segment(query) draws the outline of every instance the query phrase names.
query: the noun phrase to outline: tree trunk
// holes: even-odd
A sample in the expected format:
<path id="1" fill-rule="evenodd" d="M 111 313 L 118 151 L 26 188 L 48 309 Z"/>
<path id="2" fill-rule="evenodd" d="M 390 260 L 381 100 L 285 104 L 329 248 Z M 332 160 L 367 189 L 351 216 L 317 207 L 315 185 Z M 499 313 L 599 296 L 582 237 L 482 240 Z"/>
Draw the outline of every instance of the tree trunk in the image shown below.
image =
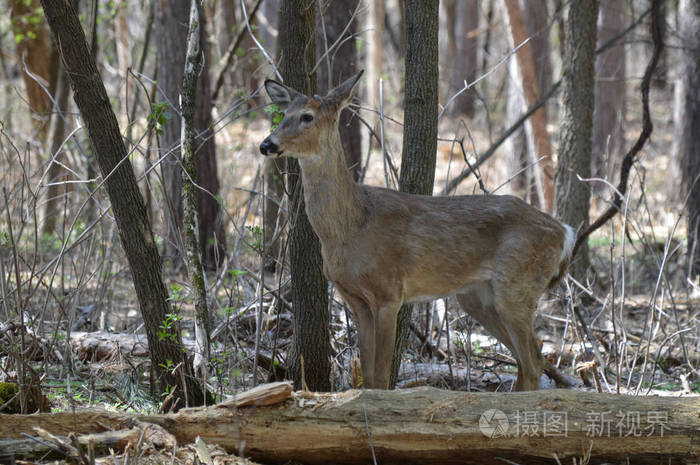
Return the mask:
<path id="1" fill-rule="evenodd" d="M 618 42 L 598 55 L 596 59 L 595 98 L 593 125 L 592 176 L 607 179 L 614 183 L 625 148 L 624 126 L 626 110 L 625 81 L 625 42 Z M 602 0 L 600 4 L 600 25 L 598 33 L 598 43 L 602 45 L 625 29 L 625 5 L 612 0 Z M 607 191 L 609 188 L 601 183 L 595 183 L 590 186 L 598 191 Z"/>
<path id="2" fill-rule="evenodd" d="M 214 130 L 212 126 L 212 111 L 211 88 L 208 62 L 205 58 L 197 83 L 197 101 L 195 117 L 195 123 L 198 136 L 197 140 L 196 165 L 196 181 L 201 188 L 197 189 L 200 249 L 202 257 L 202 264 L 209 269 L 216 269 L 226 260 L 226 241 L 223 216 L 218 197 L 220 192 Z M 208 57 L 205 19 L 204 15 L 200 15 L 200 41 L 203 57 Z"/>
<path id="3" fill-rule="evenodd" d="M 32 427 L 39 426 L 56 435 L 99 433 L 109 428 L 124 429 L 132 425 L 157 424 L 175 437 L 179 444 L 190 444 L 198 435 L 206 444 L 217 444 L 227 450 L 264 463 L 349 464 L 373 463 L 373 454 L 379 464 L 485 464 L 498 463 L 543 464 L 571 463 L 694 464 L 700 452 L 698 440 L 700 401 L 698 397 L 665 397 L 625 396 L 566 390 L 548 390 L 512 393 L 464 393 L 425 387 L 402 390 L 353 390 L 338 394 L 296 393 L 294 400 L 287 384 L 275 383 L 256 388 L 254 394 L 245 392 L 222 404 L 204 409 L 189 409 L 176 414 L 150 416 L 91 410 L 32 415 L 0 415 L 0 436 L 8 441 L 24 439 L 22 433 L 33 434 Z"/>
<path id="4" fill-rule="evenodd" d="M 285 223 L 281 220 L 279 207 L 284 195 L 284 160 L 266 157 L 264 161 L 265 200 L 264 211 L 264 240 L 265 260 L 264 267 L 266 271 L 274 272 L 277 265 L 277 259 L 281 256 L 282 232 Z M 267 51 L 273 56 L 277 56 L 279 62 L 279 50 L 277 50 L 277 37 L 273 33 L 277 32 L 277 23 L 279 8 L 279 0 L 265 0 L 262 4 L 262 15 L 267 21 L 261 22 L 260 39 L 275 49 Z"/>
<path id="5" fill-rule="evenodd" d="M 290 257 L 293 312 L 293 341 L 287 364 L 291 375 L 297 388 L 307 387 L 315 391 L 330 391 L 330 316 L 328 304 L 327 281 L 324 277 L 320 243 L 310 224 L 305 210 L 300 168 L 296 159 L 287 159 L 287 176 L 288 192 L 292 193 L 289 207 L 291 220 L 290 243 Z M 315 22 L 315 0 L 282 0 L 280 4 L 278 46 L 281 55 L 280 70 L 285 84 L 306 95 L 313 95 L 316 91 L 316 75 L 309 73 L 315 63 L 316 51 Z"/>
<path id="6" fill-rule="evenodd" d="M 566 40 L 563 67 L 563 108 L 558 165 L 555 181 L 556 197 L 555 211 L 557 218 L 574 227 L 584 229 L 589 224 L 590 189 L 589 184 L 577 178 L 590 178 L 590 172 L 592 141 L 592 126 L 594 99 L 594 68 L 597 26 L 598 4 L 597 0 L 584 0 L 570 3 L 565 36 L 576 40 Z M 572 275 L 584 284 L 589 262 L 587 243 L 583 243 L 569 268 Z"/>
<path id="7" fill-rule="evenodd" d="M 200 405 L 203 400 L 203 391 L 191 376 L 189 363 L 181 347 L 181 337 L 176 323 L 165 339 L 158 336 L 159 330 L 173 312 L 168 303 L 168 295 L 162 280 L 160 260 L 146 212 L 117 122 L 101 78 L 91 54 L 76 12 L 69 3 L 62 0 L 42 0 L 43 9 L 56 41 L 62 51 L 61 55 L 66 73 L 70 79 L 75 101 L 88 130 L 88 134 L 102 174 L 115 216 L 122 245 L 127 256 L 149 343 L 152 363 L 159 377 L 161 393 L 168 387 L 179 387 L 176 397 L 184 401 L 182 405 Z M 172 373 L 172 368 L 181 362 L 183 363 L 179 372 Z"/>
<path id="8" fill-rule="evenodd" d="M 542 157 L 546 157 L 537 164 L 535 170 L 539 171 L 539 176 L 542 193 L 538 203 L 543 210 L 551 212 L 554 198 L 553 188 L 554 166 L 552 159 L 553 154 L 547 130 L 547 118 L 544 105 L 534 113 L 529 121 L 531 127 L 534 150 L 533 162 Z M 528 106 L 532 106 L 538 101 L 540 93 L 538 74 L 535 65 L 535 57 L 530 43 L 528 42 L 516 53 L 516 57 L 521 78 L 523 95 Z M 524 42 L 529 36 L 523 12 L 518 2 L 506 0 L 505 4 L 513 42 L 516 46 Z"/>
<path id="9" fill-rule="evenodd" d="M 56 114 L 54 119 L 53 130 L 51 137 L 51 143 L 48 154 L 50 158 L 51 165 L 49 167 L 46 181 L 50 183 L 56 183 L 67 180 L 65 179 L 66 172 L 60 164 L 56 163 L 59 159 L 60 155 L 59 150 L 64 141 L 65 135 L 66 118 L 68 106 L 68 101 L 70 93 L 70 85 L 68 81 L 68 77 L 62 67 L 63 66 L 59 66 L 55 98 L 57 109 L 55 109 L 63 114 Z M 54 233 L 59 215 L 59 209 L 60 203 L 67 188 L 65 185 L 49 185 L 46 191 L 46 203 L 44 209 L 44 219 L 41 231 L 43 235 L 50 235 Z M 67 158 L 63 156 L 62 165 L 67 163 Z"/>
<path id="10" fill-rule="evenodd" d="M 451 68 L 449 97 L 463 88 L 465 80 L 469 84 L 477 78 L 478 50 L 479 2 L 475 0 L 457 0 L 454 6 L 454 17 L 448 17 L 446 21 L 454 23 L 455 49 L 454 61 L 449 62 Z M 451 116 L 472 118 L 474 114 L 475 91 L 471 90 L 462 93 L 451 104 L 450 112 Z"/>
<path id="11" fill-rule="evenodd" d="M 406 80 L 405 91 L 404 126 L 402 158 L 399 187 L 401 191 L 415 194 L 432 195 L 435 174 L 437 141 L 438 88 L 439 75 L 438 62 L 438 52 L 439 0 L 406 0 L 406 43 L 405 76 Z M 409 326 L 412 307 L 404 304 L 399 312 L 397 324 L 397 338 L 392 366 L 391 387 L 395 385 Z"/>
<path id="12" fill-rule="evenodd" d="M 700 25 L 700 3 L 696 0 L 681 0 L 679 4 L 679 14 L 681 49 L 681 69 L 679 75 L 679 82 L 675 84 L 682 86 L 680 106 L 683 110 L 680 116 L 676 121 L 675 138 L 678 142 L 678 148 L 680 155 L 683 177 L 683 183 L 688 196 L 687 207 L 687 216 L 688 220 L 687 232 L 690 269 L 690 276 L 693 281 L 700 272 L 700 252 L 698 248 L 698 242 L 700 219 L 700 154 L 700 87 L 700 36 L 698 32 Z"/>
<path id="13" fill-rule="evenodd" d="M 369 7 L 368 22 L 368 26 L 370 33 L 368 36 L 368 50 L 367 77 L 367 100 L 370 106 L 378 108 L 379 104 L 378 79 L 383 76 L 383 65 L 385 57 L 384 48 L 385 15 L 385 0 L 368 0 Z"/>
<path id="14" fill-rule="evenodd" d="M 45 91 L 24 69 L 25 63 L 29 72 L 44 80 L 50 95 L 54 92 L 55 81 L 52 77 L 52 69 L 51 46 L 44 18 L 36 12 L 39 7 L 39 0 L 10 0 L 10 15 L 16 47 L 18 66 L 24 81 L 33 125 L 39 144 L 43 149 L 47 139 L 50 119 L 51 100 Z"/>
<path id="15" fill-rule="evenodd" d="M 511 170 L 509 174 L 514 177 L 511 183 L 511 191 L 522 195 L 526 200 L 534 205 L 540 205 L 538 194 L 539 186 L 541 195 L 541 177 L 538 185 L 535 178 L 535 174 L 541 174 L 540 170 L 525 168 L 536 160 L 532 142 L 532 125 L 527 121 L 524 127 L 520 128 L 510 137 L 504 143 Z M 534 0 L 519 3 L 523 13 L 528 36 L 530 41 L 539 96 L 544 93 L 550 88 L 552 75 L 550 60 L 549 34 L 547 4 L 545 0 Z M 509 73 L 506 118 L 506 127 L 511 127 L 529 107 L 523 98 L 522 80 L 519 76 L 520 72 L 517 59 L 509 61 L 508 67 Z M 547 119 L 547 107 L 543 106 L 541 110 Z M 515 46 L 512 40 L 511 34 L 511 46 Z"/>
<path id="16" fill-rule="evenodd" d="M 195 124 L 197 80 L 203 63 L 200 36 L 200 18 L 204 19 L 195 0 L 191 0 L 191 4 L 187 47 L 186 63 L 184 71 L 181 96 L 182 122 L 182 168 L 185 175 L 183 182 L 183 220 L 186 264 L 195 306 L 195 325 L 196 347 L 193 364 L 195 373 L 206 380 L 207 366 L 210 360 L 210 339 L 211 327 L 207 301 L 206 288 L 202 265 L 200 242 L 201 238 L 197 229 L 198 220 L 197 213 L 198 205 L 197 192 L 195 184 L 196 174 L 195 154 L 196 150 L 196 135 Z"/>
<path id="17" fill-rule="evenodd" d="M 351 76 L 357 73 L 357 51 L 355 38 L 344 41 L 340 46 L 329 53 L 323 60 L 318 69 L 318 92 L 322 95 Z M 321 36 L 324 28 L 319 28 L 319 57 L 326 52 L 326 46 L 331 47 L 341 36 L 357 7 L 359 0 L 333 0 L 326 11 L 326 16 L 319 20 L 325 22 L 326 40 Z M 354 117 L 350 109 L 344 109 L 339 118 L 339 129 L 347 165 L 356 181 L 359 179 L 361 169 L 362 141 L 359 118 Z M 357 16 L 348 27 L 345 35 L 341 40 L 347 39 L 357 33 Z"/>
<path id="18" fill-rule="evenodd" d="M 204 265 L 213 268 L 217 263 L 221 263 L 224 252 L 225 240 L 221 210 L 218 202 L 219 186 L 214 137 L 211 127 L 211 93 L 208 64 L 204 64 L 198 83 L 197 92 L 196 127 L 199 135 L 197 157 L 197 182 L 204 190 L 198 188 L 200 246 Z M 156 32 L 158 39 L 158 83 L 165 96 L 158 96 L 179 109 L 179 95 L 185 63 L 184 49 L 172 44 L 185 44 L 189 17 L 189 2 L 185 0 L 156 1 Z M 167 231 L 165 239 L 164 259 L 171 261 L 176 267 L 181 263 L 183 246 L 181 235 L 183 221 L 181 152 L 179 148 L 181 131 L 180 118 L 174 116 L 177 111 L 170 109 L 171 116 L 164 125 L 160 140 L 161 154 L 170 153 L 161 163 L 164 187 Z M 204 30 L 202 26 L 200 39 L 205 48 Z"/>

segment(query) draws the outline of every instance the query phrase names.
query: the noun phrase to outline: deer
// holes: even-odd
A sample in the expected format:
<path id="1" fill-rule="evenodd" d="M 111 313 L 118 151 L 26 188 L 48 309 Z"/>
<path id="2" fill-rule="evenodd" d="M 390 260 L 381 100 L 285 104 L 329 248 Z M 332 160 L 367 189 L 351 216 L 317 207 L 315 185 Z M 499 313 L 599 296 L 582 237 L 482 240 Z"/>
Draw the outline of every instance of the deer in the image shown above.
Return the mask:
<path id="1" fill-rule="evenodd" d="M 575 230 L 516 197 L 507 195 L 477 195 L 431 196 L 409 194 L 390 189 L 355 183 L 347 167 L 338 127 L 339 113 L 353 100 L 361 71 L 328 92 L 326 96 L 307 96 L 272 79 L 266 80 L 264 86 L 273 104 L 284 112 L 283 120 L 259 146 L 262 156 L 296 156 L 301 169 L 304 200 L 309 221 L 321 243 L 324 273 L 350 307 L 356 326 L 363 388 L 389 389 L 398 313 L 402 305 L 429 301 L 455 295 L 459 305 L 510 351 L 517 363 L 516 391 L 537 390 L 545 364 L 540 342 L 534 331 L 534 315 L 541 295 L 556 284 L 566 272 L 575 242 Z"/>

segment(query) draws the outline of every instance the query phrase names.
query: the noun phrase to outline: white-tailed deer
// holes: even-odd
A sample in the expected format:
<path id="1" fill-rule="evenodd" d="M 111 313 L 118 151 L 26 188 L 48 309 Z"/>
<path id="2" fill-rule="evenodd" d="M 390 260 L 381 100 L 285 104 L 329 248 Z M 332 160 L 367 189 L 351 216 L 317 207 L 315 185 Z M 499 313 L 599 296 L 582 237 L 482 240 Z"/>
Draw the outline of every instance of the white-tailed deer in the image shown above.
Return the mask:
<path id="1" fill-rule="evenodd" d="M 262 155 L 291 155 L 297 157 L 301 167 L 306 209 L 311 224 L 321 242 L 325 274 L 351 307 L 357 327 L 364 388 L 388 388 L 396 334 L 397 313 L 401 305 L 454 295 L 462 307 L 511 351 L 518 364 L 516 390 L 537 390 L 544 363 L 540 343 L 533 331 L 533 317 L 539 297 L 563 275 L 570 259 L 575 237 L 574 229 L 512 196 L 478 195 L 439 197 L 413 195 L 382 188 L 356 184 L 347 169 L 338 129 L 338 114 L 352 99 L 362 71 L 330 91 L 325 97 L 308 97 L 273 80 L 266 81 L 265 87 L 273 103 L 285 112 L 284 121 L 259 145 Z"/>

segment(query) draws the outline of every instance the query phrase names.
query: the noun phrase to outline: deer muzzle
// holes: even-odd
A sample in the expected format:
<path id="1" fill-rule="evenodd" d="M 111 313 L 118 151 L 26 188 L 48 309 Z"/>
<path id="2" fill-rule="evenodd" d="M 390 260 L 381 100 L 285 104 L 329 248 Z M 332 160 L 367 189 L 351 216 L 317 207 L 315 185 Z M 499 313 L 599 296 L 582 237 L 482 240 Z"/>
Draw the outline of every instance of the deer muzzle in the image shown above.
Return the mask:
<path id="1" fill-rule="evenodd" d="M 261 144 L 259 148 L 262 155 L 266 156 L 276 154 L 280 154 L 278 145 L 275 143 L 268 137 Z"/>

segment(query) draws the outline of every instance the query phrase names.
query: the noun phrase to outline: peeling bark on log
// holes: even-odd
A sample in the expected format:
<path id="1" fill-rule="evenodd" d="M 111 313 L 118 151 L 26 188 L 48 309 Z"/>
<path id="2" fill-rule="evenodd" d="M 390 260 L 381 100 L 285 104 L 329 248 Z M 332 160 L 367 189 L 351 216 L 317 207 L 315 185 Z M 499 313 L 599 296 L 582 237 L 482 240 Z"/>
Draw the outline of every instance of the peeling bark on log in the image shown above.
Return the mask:
<path id="1" fill-rule="evenodd" d="M 151 443 L 157 447 L 172 450 L 177 441 L 168 433 L 163 431 L 159 426 L 152 424 L 146 424 L 135 428 L 92 434 L 84 434 L 77 437 L 77 442 L 85 449 L 90 441 L 93 445 L 94 451 L 98 454 L 109 454 L 109 450 L 124 450 L 129 443 L 134 446 L 145 441 Z M 17 439 L 0 439 L 0 462 L 9 461 L 13 458 L 36 458 L 44 460 L 51 458 L 66 459 L 65 455 L 56 452 L 57 446 L 33 431 L 27 433 L 33 436 L 39 436 L 39 440 L 27 438 Z M 68 442 L 65 437 L 59 437 L 63 441 Z"/>
<path id="2" fill-rule="evenodd" d="M 567 390 L 550 390 L 516 393 L 473 393 L 442 391 L 431 387 L 396 391 L 356 390 L 338 394 L 295 393 L 292 400 L 266 407 L 186 409 L 174 415 L 131 416 L 139 421 L 158 424 L 183 443 L 191 443 L 198 435 L 209 444 L 217 444 L 230 451 L 243 451 L 246 456 L 263 463 L 282 463 L 292 460 L 305 464 L 371 464 L 373 446 L 378 464 L 466 464 L 503 463 L 503 459 L 520 463 L 571 463 L 574 458 L 590 457 L 589 463 L 613 462 L 646 463 L 697 463 L 700 452 L 700 397 L 670 398 L 609 395 Z M 55 434 L 98 432 L 125 424 L 130 415 L 93 411 L 28 416 L 0 415 L 0 437 L 15 438 L 37 424 Z M 279 387 L 269 390 L 279 395 Z"/>

